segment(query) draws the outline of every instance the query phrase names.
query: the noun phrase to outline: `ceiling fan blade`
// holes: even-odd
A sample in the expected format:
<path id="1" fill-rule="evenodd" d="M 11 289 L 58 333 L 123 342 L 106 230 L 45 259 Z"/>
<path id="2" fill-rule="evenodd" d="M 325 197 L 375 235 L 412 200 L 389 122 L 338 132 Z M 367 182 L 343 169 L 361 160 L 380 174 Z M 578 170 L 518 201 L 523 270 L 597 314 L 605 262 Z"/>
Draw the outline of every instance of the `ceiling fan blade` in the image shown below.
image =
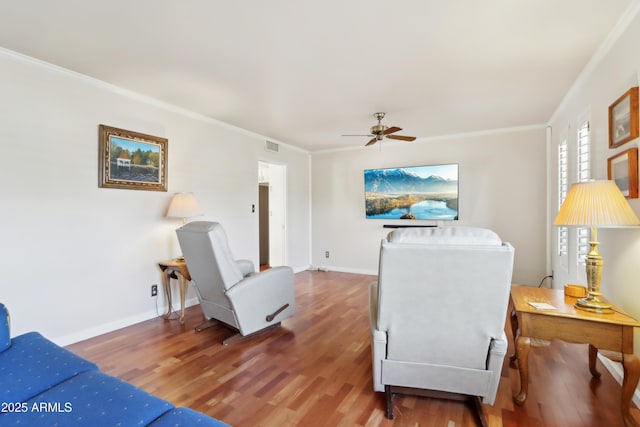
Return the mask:
<path id="1" fill-rule="evenodd" d="M 385 135 L 386 135 L 397 132 L 398 131 L 402 130 L 401 128 L 397 127 L 394 126 L 387 129 L 382 133 Z"/>
<path id="2" fill-rule="evenodd" d="M 377 142 L 377 138 L 375 138 L 371 139 L 366 145 L 365 143 L 365 146 L 369 146 L 375 144 Z"/>
<path id="3" fill-rule="evenodd" d="M 394 135 L 387 135 L 386 138 L 399 140 L 408 141 L 413 141 L 417 138 L 415 137 L 410 136 Z"/>
<path id="4" fill-rule="evenodd" d="M 375 135 L 369 134 L 343 134 L 340 136 L 350 136 L 367 137 L 372 137 Z"/>

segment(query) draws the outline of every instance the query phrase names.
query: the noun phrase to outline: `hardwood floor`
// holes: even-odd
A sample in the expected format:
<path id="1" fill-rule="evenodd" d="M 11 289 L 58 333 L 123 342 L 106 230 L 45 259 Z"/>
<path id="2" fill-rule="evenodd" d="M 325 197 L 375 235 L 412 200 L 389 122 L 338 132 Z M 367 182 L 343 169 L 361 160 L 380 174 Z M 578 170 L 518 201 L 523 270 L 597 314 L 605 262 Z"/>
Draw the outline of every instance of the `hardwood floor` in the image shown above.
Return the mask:
<path id="1" fill-rule="evenodd" d="M 68 346 L 70 350 L 97 363 L 103 371 L 123 379 L 180 406 L 188 406 L 235 426 L 377 426 L 468 427 L 478 425 L 470 403 L 413 396 L 398 396 L 395 400 L 395 421 L 384 418 L 384 395 L 372 391 L 370 342 L 368 320 L 368 285 L 376 277 L 332 272 L 303 272 L 296 275 L 297 311 L 294 317 L 283 322 L 283 327 L 270 334 L 226 347 L 220 342 L 234 333 L 221 325 L 196 333 L 192 329 L 204 320 L 198 305 L 187 309 L 185 325 L 159 318 Z M 530 376 L 529 398 L 523 407 L 515 407 L 510 398 L 519 385 L 517 370 L 505 361 L 495 406 L 483 405 L 489 426 L 522 427 L 606 427 L 623 425 L 619 409 L 620 387 L 598 360 L 598 368 L 603 374 L 600 380 L 592 380 L 588 368 L 588 347 L 555 342 L 550 347 L 533 349 L 530 354 Z M 636 421 L 640 421 L 640 413 L 634 405 L 632 413 Z M 513 350 L 513 343 L 509 342 L 509 355 Z"/>

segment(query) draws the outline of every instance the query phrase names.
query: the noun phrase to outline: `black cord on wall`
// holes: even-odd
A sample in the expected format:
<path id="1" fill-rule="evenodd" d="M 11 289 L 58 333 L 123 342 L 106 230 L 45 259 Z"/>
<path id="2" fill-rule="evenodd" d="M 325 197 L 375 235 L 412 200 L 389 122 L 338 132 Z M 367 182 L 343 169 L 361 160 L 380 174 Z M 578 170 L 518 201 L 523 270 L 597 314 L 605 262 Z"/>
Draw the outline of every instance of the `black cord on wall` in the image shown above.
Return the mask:
<path id="1" fill-rule="evenodd" d="M 545 276 L 544 276 L 540 282 L 538 286 L 538 288 L 541 288 L 543 284 L 546 279 L 551 278 L 551 279 L 553 278 L 553 274 Z"/>

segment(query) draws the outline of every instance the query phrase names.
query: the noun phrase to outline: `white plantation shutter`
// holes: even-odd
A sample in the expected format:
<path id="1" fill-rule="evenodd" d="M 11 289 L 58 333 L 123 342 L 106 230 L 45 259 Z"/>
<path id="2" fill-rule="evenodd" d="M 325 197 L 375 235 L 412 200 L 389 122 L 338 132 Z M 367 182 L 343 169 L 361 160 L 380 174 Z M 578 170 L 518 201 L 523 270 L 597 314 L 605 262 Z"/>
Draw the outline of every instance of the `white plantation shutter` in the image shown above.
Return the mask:
<path id="1" fill-rule="evenodd" d="M 566 136 L 560 143 L 558 147 L 558 207 L 562 206 L 567 195 L 568 189 L 568 146 Z M 557 232 L 558 233 L 557 240 L 558 245 L 557 250 L 559 256 L 566 256 L 568 253 L 568 227 L 558 227 Z"/>
<path id="2" fill-rule="evenodd" d="M 577 138 L 577 182 L 588 182 L 591 177 L 590 146 L 590 133 L 589 122 L 585 121 L 578 129 Z M 589 228 L 577 228 L 577 246 L 578 264 L 585 264 L 586 258 L 589 248 Z"/>

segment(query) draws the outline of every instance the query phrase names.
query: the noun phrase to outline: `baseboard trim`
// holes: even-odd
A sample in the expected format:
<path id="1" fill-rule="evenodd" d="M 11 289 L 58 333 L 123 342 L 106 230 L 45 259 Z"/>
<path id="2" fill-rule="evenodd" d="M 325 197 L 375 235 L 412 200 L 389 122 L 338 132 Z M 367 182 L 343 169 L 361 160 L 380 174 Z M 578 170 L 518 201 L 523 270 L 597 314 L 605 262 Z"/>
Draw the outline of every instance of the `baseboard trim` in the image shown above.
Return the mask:
<path id="1" fill-rule="evenodd" d="M 317 266 L 311 265 L 307 270 L 317 270 L 327 272 L 336 272 L 357 274 L 368 275 L 372 275 L 377 276 L 379 271 L 375 270 L 368 270 L 364 269 L 348 268 L 335 266 L 323 265 Z"/>
<path id="2" fill-rule="evenodd" d="M 152 308 L 136 315 L 123 318 L 117 320 L 69 334 L 56 337 L 46 337 L 60 346 L 65 346 L 124 328 L 139 323 L 159 317 L 166 311 L 166 306 L 162 307 L 160 305 L 156 308 Z M 196 297 L 185 300 L 185 308 L 198 304 L 198 301 Z M 174 310 L 180 310 L 179 301 L 177 308 L 175 305 L 175 298 L 173 306 Z"/>

